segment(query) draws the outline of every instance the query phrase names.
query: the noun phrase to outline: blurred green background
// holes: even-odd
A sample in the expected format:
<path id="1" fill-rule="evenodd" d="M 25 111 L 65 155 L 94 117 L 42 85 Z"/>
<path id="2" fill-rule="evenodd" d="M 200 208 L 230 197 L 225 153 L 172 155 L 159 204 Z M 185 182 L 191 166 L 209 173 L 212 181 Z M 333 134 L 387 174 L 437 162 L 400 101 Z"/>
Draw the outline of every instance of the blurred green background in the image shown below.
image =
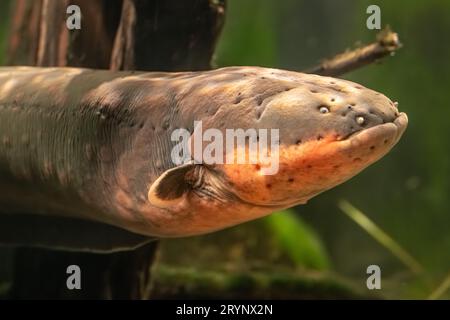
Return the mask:
<path id="1" fill-rule="evenodd" d="M 290 0 L 275 1 L 263 0 L 228 0 L 226 24 L 214 60 L 215 67 L 234 65 L 257 65 L 301 71 L 317 63 L 320 59 L 331 56 L 355 45 L 374 41 L 377 30 L 366 29 L 366 8 L 373 3 L 381 7 L 382 26 L 388 25 L 399 34 L 403 46 L 395 56 L 343 76 L 385 94 L 393 100 L 399 102 L 399 108 L 409 115 L 409 126 L 403 138 L 391 153 L 348 182 L 313 199 L 306 205 L 300 206 L 286 212 L 210 235 L 185 239 L 163 241 L 160 259 L 164 265 L 184 266 L 188 269 L 215 270 L 224 273 L 269 271 L 276 275 L 282 272 L 294 272 L 300 275 L 325 275 L 334 279 L 343 279 L 363 295 L 373 294 L 366 287 L 366 267 L 373 264 L 381 266 L 383 288 L 376 293 L 387 298 L 428 298 L 443 282 L 450 270 L 450 164 L 449 156 L 450 146 L 450 56 L 450 2 L 443 0 L 416 1 Z M 422 273 L 415 273 L 385 246 L 380 244 L 340 210 L 337 204 L 340 199 L 345 199 L 359 209 L 391 237 L 423 267 Z M 1 1 L 0 6 L 0 48 L 3 53 L 8 20 L 8 1 Z M 437 298 L 450 298 L 450 292 L 444 288 Z"/>

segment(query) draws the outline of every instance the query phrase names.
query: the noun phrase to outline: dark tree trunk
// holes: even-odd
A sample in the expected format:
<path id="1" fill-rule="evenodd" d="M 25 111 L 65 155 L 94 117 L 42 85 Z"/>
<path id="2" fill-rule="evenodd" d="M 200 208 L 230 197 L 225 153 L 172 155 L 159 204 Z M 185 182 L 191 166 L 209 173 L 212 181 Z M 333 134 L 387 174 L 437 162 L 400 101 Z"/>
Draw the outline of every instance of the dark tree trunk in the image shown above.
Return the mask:
<path id="1" fill-rule="evenodd" d="M 224 21 L 225 0 L 198 0 L 190 1 L 168 0 L 78 0 L 69 2 L 79 6 L 82 13 L 81 30 L 67 30 L 66 25 L 68 0 L 17 0 L 13 15 L 7 62 L 11 65 L 69 66 L 125 70 L 166 70 L 171 71 L 208 69 L 215 45 Z M 131 299 L 145 299 L 151 296 L 151 269 L 157 250 L 157 243 L 153 242 L 134 251 L 109 254 L 98 254 L 76 253 L 29 248 L 16 249 L 13 284 L 10 297 L 18 299 L 34 298 Z M 66 267 L 73 264 L 80 266 L 82 279 L 81 290 L 68 290 L 66 286 Z"/>

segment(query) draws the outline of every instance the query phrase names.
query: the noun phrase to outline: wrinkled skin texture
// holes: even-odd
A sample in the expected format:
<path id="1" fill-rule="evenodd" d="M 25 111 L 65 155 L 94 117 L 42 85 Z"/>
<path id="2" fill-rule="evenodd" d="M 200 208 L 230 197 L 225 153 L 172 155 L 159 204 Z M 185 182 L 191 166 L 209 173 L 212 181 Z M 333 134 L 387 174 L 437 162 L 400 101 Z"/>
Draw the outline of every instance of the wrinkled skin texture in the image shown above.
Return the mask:
<path id="1" fill-rule="evenodd" d="M 98 71 L 68 68 L 18 68 L 0 68 L 0 213 L 16 214 L 27 213 L 86 219 L 108 224 L 147 236 L 166 237 L 194 235 L 214 231 L 266 215 L 276 210 L 304 203 L 312 197 L 347 180 L 384 155 L 397 143 L 407 125 L 407 119 L 388 98 L 381 94 L 348 81 L 274 69 L 254 67 L 233 67 L 204 72 L 170 73 L 141 73 Z M 261 164 L 173 165 L 170 154 L 175 143 L 169 138 L 174 129 L 185 128 L 194 132 L 194 120 L 203 120 L 203 129 L 280 129 L 279 170 L 275 175 L 261 175 Z M 330 112 L 322 113 L 323 106 Z"/>

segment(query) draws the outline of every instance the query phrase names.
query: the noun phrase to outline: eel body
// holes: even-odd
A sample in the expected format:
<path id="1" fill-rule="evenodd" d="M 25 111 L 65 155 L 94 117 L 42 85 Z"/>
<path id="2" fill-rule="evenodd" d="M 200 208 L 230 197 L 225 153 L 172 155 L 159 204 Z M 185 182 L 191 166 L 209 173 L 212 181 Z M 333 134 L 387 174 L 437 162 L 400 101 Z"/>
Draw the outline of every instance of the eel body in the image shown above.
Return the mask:
<path id="1" fill-rule="evenodd" d="M 312 197 L 347 180 L 384 155 L 396 144 L 407 126 L 407 118 L 390 99 L 381 94 L 349 81 L 275 69 L 255 67 L 232 67 L 202 72 L 167 73 L 119 72 L 71 68 L 0 67 L 0 243 L 36 245 L 73 249 L 111 250 L 135 247 L 151 238 L 188 236 L 215 231 L 263 216 L 280 209 L 304 203 Z M 172 135 L 175 129 L 185 129 L 193 137 L 196 131 L 194 121 L 202 121 L 202 131 L 212 128 L 221 132 L 231 129 L 278 129 L 277 170 L 276 174 L 262 174 L 265 163 L 229 163 L 205 164 L 198 161 L 174 163 L 172 153 L 177 144 Z M 235 149 L 244 148 L 247 155 L 255 151 L 237 144 Z"/>

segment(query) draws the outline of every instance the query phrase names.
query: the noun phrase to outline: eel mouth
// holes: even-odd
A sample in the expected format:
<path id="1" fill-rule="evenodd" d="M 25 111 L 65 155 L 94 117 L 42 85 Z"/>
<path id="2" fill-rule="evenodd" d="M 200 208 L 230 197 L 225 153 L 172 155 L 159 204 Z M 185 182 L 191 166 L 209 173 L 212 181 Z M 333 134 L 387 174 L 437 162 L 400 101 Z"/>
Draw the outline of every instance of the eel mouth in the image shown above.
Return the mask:
<path id="1" fill-rule="evenodd" d="M 406 129 L 408 123 L 408 119 L 405 113 L 401 112 L 392 122 L 385 123 L 376 125 L 372 127 L 364 129 L 359 130 L 348 135 L 342 139 L 336 141 L 342 142 L 348 144 L 349 142 L 352 143 L 352 147 L 357 148 L 359 144 L 372 140 L 380 139 L 384 136 L 386 138 L 383 142 L 392 146 L 396 144 Z"/>
<path id="2" fill-rule="evenodd" d="M 241 201 L 252 206 L 276 210 L 289 207 L 307 202 L 311 198 L 326 190 L 344 182 L 357 174 L 361 171 L 387 154 L 399 140 L 407 127 L 408 119 L 406 113 L 399 113 L 393 121 L 362 129 L 350 134 L 343 139 L 335 139 L 331 140 L 325 139 L 313 143 L 313 147 L 299 150 L 296 146 L 287 147 L 288 157 L 281 161 L 288 166 L 280 169 L 280 175 L 270 176 L 262 178 L 261 185 L 273 185 L 272 192 L 278 188 L 284 192 L 277 192 L 281 197 L 272 197 L 268 195 L 266 200 L 253 198 L 249 195 L 241 196 L 239 192 L 235 194 Z M 293 175 L 283 175 L 287 170 Z M 262 192 L 266 191 L 262 187 Z"/>

